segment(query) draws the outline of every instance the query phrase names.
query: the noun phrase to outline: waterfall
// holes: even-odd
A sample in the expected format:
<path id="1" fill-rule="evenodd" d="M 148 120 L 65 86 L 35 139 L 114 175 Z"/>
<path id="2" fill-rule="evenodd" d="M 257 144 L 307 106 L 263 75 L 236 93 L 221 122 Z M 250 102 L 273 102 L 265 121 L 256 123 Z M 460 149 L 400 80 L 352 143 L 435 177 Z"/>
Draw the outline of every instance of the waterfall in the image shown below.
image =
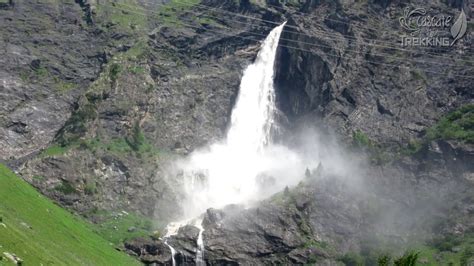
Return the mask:
<path id="1" fill-rule="evenodd" d="M 280 36 L 286 22 L 272 30 L 263 43 L 254 63 L 247 67 L 242 78 L 238 97 L 232 113 L 231 122 L 231 126 L 227 135 L 227 146 L 233 149 L 247 152 L 258 151 L 270 142 L 271 136 L 270 131 L 274 121 L 275 101 L 275 94 L 273 86 L 274 72 L 274 64 Z"/>
<path id="2" fill-rule="evenodd" d="M 176 266 L 176 261 L 175 259 L 176 251 L 171 245 L 167 243 L 167 239 L 165 239 L 164 244 L 168 246 L 171 252 L 172 266 Z"/>
<path id="3" fill-rule="evenodd" d="M 192 217 L 196 217 L 212 207 L 217 208 L 230 204 L 240 204 L 249 202 L 271 194 L 282 189 L 291 182 L 298 182 L 298 180 L 289 181 L 288 177 L 295 176 L 289 173 L 289 169 L 301 168 L 305 169 L 301 164 L 297 155 L 286 148 L 271 144 L 271 132 L 274 125 L 275 95 L 273 84 L 275 59 L 279 41 L 285 22 L 272 30 L 263 42 L 254 63 L 248 66 L 244 72 L 241 81 L 239 93 L 232 113 L 230 126 L 226 138 L 222 142 L 213 144 L 205 149 L 196 151 L 184 160 L 177 162 L 177 168 L 181 170 L 178 176 L 183 182 L 185 197 L 183 204 L 185 220 L 169 224 L 167 228 L 167 237 L 175 234 L 181 225 L 193 223 L 199 230 L 197 239 L 196 260 L 197 265 L 205 265 L 204 254 L 204 244 L 202 219 L 191 220 Z M 168 245 L 174 254 L 173 248 Z"/>
<path id="4" fill-rule="evenodd" d="M 195 225 L 199 230 L 197 241 L 196 261 L 196 265 L 199 266 L 204 266 L 206 265 L 204 261 L 204 246 L 203 235 L 204 229 L 202 225 L 202 220 L 198 220 Z"/>
<path id="5" fill-rule="evenodd" d="M 204 150 L 194 152 L 179 168 L 183 170 L 184 189 L 187 197 L 184 203 L 186 217 L 195 217 L 210 207 L 221 207 L 228 204 L 243 203 L 254 200 L 260 196 L 259 184 L 265 181 L 263 176 L 269 169 L 275 158 L 269 158 L 267 148 L 271 141 L 271 129 L 274 124 L 275 100 L 275 94 L 273 85 L 275 60 L 280 36 L 286 22 L 272 30 L 263 42 L 254 63 L 248 66 L 244 72 L 242 77 L 238 96 L 232 113 L 230 126 L 224 141 L 212 145 Z"/>
<path id="6" fill-rule="evenodd" d="M 188 224 L 188 221 L 186 219 L 185 221 L 175 222 L 170 223 L 166 226 L 165 231 L 166 232 L 163 238 L 164 242 L 165 245 L 169 248 L 171 252 L 172 266 L 176 266 L 176 262 L 175 258 L 176 254 L 176 250 L 168 243 L 168 239 L 172 236 L 177 234 L 180 227 L 184 226 L 184 225 Z"/>

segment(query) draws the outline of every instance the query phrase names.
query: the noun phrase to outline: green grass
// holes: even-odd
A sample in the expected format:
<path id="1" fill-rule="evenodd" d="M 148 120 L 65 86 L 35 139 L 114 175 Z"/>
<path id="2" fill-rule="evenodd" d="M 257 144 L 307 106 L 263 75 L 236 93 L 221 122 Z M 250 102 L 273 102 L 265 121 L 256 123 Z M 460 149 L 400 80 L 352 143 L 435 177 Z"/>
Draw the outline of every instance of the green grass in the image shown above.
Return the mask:
<path id="1" fill-rule="evenodd" d="M 365 151 L 369 155 L 369 159 L 373 164 L 378 165 L 382 165 L 390 162 L 392 158 L 390 154 L 383 146 L 372 140 L 361 130 L 357 130 L 353 132 L 352 139 L 352 148 L 359 150 Z"/>
<path id="2" fill-rule="evenodd" d="M 50 157 L 63 154 L 70 148 L 67 146 L 63 146 L 55 144 L 56 145 L 53 145 L 44 150 L 40 153 L 40 157 Z"/>
<path id="3" fill-rule="evenodd" d="M 142 6 L 138 2 L 137 0 L 123 0 L 112 3 L 107 3 L 104 5 L 97 5 L 97 18 L 105 25 L 112 25 L 120 31 L 128 32 L 132 33 L 145 31 L 147 28 L 148 19 Z"/>
<path id="4" fill-rule="evenodd" d="M 348 266 L 363 266 L 364 264 L 364 258 L 358 254 L 356 253 L 350 252 L 336 259 L 341 262 L 345 265 Z"/>
<path id="5" fill-rule="evenodd" d="M 427 265 L 459 265 L 461 266 L 470 265 L 466 263 L 469 262 L 474 263 L 474 234 L 471 233 L 464 236 L 457 236 L 449 235 L 442 238 L 435 239 L 424 245 L 418 247 L 420 261 L 425 261 Z"/>
<path id="6" fill-rule="evenodd" d="M 406 147 L 401 147 L 399 151 L 401 155 L 413 155 L 417 153 L 422 149 L 423 145 L 423 143 L 419 141 L 414 140 L 410 140 L 407 145 Z"/>
<path id="7" fill-rule="evenodd" d="M 131 73 L 137 75 L 137 74 L 141 74 L 145 73 L 145 68 L 141 66 L 131 66 L 133 67 L 129 67 L 128 70 Z"/>
<path id="8" fill-rule="evenodd" d="M 474 143 L 474 104 L 469 104 L 463 106 L 457 110 L 451 112 L 440 119 L 437 123 L 427 130 L 425 136 L 420 140 L 410 140 L 405 147 L 400 147 L 399 153 L 402 155 L 413 155 L 417 153 L 430 142 L 434 140 L 455 140 L 468 143 Z"/>
<path id="9" fill-rule="evenodd" d="M 129 213 L 123 212 L 118 213 L 108 213 L 96 214 L 101 220 L 96 227 L 96 232 L 101 236 L 112 243 L 118 245 L 129 239 L 145 236 L 151 235 L 153 230 L 153 226 L 152 221 L 147 218 L 140 215 Z"/>
<path id="10" fill-rule="evenodd" d="M 44 67 L 41 67 L 34 69 L 35 74 L 40 78 L 45 78 L 43 77 L 49 76 L 49 74 L 48 70 Z"/>
<path id="11" fill-rule="evenodd" d="M 55 88 L 58 92 L 63 93 L 67 92 L 75 88 L 77 86 L 73 83 L 62 81 L 57 78 L 53 79 L 56 81 Z"/>
<path id="12" fill-rule="evenodd" d="M 148 57 L 149 52 L 150 48 L 148 45 L 146 40 L 141 39 L 136 42 L 131 48 L 124 53 L 124 58 L 129 60 L 130 61 L 134 61 L 134 59 L 143 59 Z"/>
<path id="13" fill-rule="evenodd" d="M 474 143 L 474 104 L 468 104 L 450 113 L 444 117 L 439 120 L 433 127 L 428 130 L 426 136 L 428 140 L 435 140 L 439 139 L 452 140 L 457 140 L 469 143 Z"/>
<path id="14" fill-rule="evenodd" d="M 357 130 L 353 132 L 353 146 L 357 148 L 363 148 L 361 149 L 368 148 L 369 148 L 373 146 L 373 142 L 370 139 L 365 133 L 360 130 Z"/>
<path id="15" fill-rule="evenodd" d="M 161 7 L 159 11 L 159 18 L 164 25 L 173 26 L 178 26 L 183 25 L 179 18 L 179 15 L 186 11 L 190 9 L 195 5 L 200 3 L 200 0 L 172 0 L 166 5 Z M 208 22 L 210 21 L 205 21 Z"/>
<path id="16" fill-rule="evenodd" d="M 91 225 L 56 205 L 46 198 L 38 193 L 35 189 L 18 177 L 5 166 L 0 165 L 0 219 L 5 226 L 0 224 L 0 257 L 5 252 L 14 253 L 24 261 L 23 265 L 140 265 L 137 261 L 130 257 L 115 250 L 111 244 L 94 232 Z M 7 261 L 6 257 L 1 259 L 0 264 Z"/>
<path id="17" fill-rule="evenodd" d="M 133 132 L 132 136 L 124 138 L 116 138 L 108 140 L 103 140 L 99 138 L 90 139 L 86 140 L 81 140 L 79 145 L 75 146 L 80 146 L 88 149 L 94 152 L 101 150 L 106 152 L 112 154 L 119 156 L 124 155 L 134 155 L 141 158 L 145 156 L 151 157 L 156 156 L 162 155 L 162 151 L 152 146 L 145 137 L 141 131 L 138 131 L 134 133 Z"/>

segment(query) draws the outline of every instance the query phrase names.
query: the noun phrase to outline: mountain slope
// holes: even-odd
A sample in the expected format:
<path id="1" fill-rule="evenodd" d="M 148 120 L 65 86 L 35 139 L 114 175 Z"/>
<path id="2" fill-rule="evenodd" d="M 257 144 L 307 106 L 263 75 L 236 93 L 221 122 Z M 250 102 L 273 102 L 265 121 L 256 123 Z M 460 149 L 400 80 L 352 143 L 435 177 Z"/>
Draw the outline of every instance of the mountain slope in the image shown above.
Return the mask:
<path id="1" fill-rule="evenodd" d="M 40 194 L 36 190 L 14 174 L 6 167 L 0 164 L 0 264 L 10 261 L 5 253 L 14 254 L 23 260 L 26 265 L 67 265 L 139 265 L 135 260 L 117 251 L 106 241 L 94 233 L 90 226 L 79 218 L 62 209 Z"/>

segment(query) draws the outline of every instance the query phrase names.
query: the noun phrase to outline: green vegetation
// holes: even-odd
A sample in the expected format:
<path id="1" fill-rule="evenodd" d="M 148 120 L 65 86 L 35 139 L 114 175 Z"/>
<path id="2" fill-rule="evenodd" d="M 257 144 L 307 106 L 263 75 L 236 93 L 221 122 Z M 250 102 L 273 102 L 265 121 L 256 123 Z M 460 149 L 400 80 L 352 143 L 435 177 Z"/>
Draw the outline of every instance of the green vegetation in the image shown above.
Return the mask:
<path id="1" fill-rule="evenodd" d="M 67 151 L 69 147 L 59 145 L 55 144 L 56 145 L 53 145 L 44 150 L 40 153 L 40 157 L 50 157 L 63 154 Z"/>
<path id="2" fill-rule="evenodd" d="M 91 225 L 56 205 L 40 194 L 32 187 L 4 166 L 0 164 L 0 257 L 5 252 L 16 255 L 24 261 L 24 265 L 140 265 L 137 261 L 117 251 L 105 240 L 94 232 Z M 7 258 L 3 257 L 0 263 L 8 262 Z"/>
<path id="3" fill-rule="evenodd" d="M 419 254 L 420 253 L 413 251 L 411 251 L 406 253 L 402 256 L 401 257 L 394 260 L 394 266 L 415 266 L 418 260 Z"/>
<path id="4" fill-rule="evenodd" d="M 37 67 L 39 68 L 35 68 L 34 71 L 37 77 L 42 78 L 47 77 L 45 76 L 49 76 L 49 74 L 48 70 L 44 67 Z"/>
<path id="5" fill-rule="evenodd" d="M 56 83 L 55 86 L 56 90 L 59 92 L 63 93 L 71 90 L 75 88 L 75 84 L 69 82 L 65 82 L 55 77 L 54 79 Z"/>
<path id="6" fill-rule="evenodd" d="M 18 74 L 23 82 L 35 82 L 38 80 L 47 80 L 53 83 L 51 87 L 55 89 L 59 93 L 64 93 L 69 91 L 75 88 L 76 84 L 61 79 L 60 76 L 57 76 L 50 72 L 47 68 L 43 66 L 39 66 L 39 67 L 28 70 L 23 70 Z"/>
<path id="7" fill-rule="evenodd" d="M 84 188 L 84 192 L 88 195 L 92 195 L 97 193 L 97 186 L 96 182 L 92 181 L 88 181 L 85 186 Z"/>
<path id="8" fill-rule="evenodd" d="M 380 145 L 372 140 L 363 132 L 359 130 L 353 131 L 352 142 L 352 147 L 356 149 L 362 150 L 368 153 L 370 161 L 375 164 L 380 165 L 384 164 L 390 161 L 390 156 L 388 152 Z"/>
<path id="9" fill-rule="evenodd" d="M 410 140 L 406 146 L 398 149 L 398 155 L 413 155 L 417 153 L 426 145 L 431 141 L 436 140 L 455 140 L 467 143 L 474 143 L 474 104 L 468 104 L 448 114 L 440 119 L 435 125 L 428 129 L 423 139 L 418 141 L 416 140 Z M 397 158 L 397 156 L 390 156 L 390 153 L 383 147 L 373 141 L 363 132 L 359 130 L 353 131 L 352 147 L 358 149 L 366 151 L 369 155 L 371 161 L 376 164 L 381 164 L 386 163 L 393 159 Z"/>
<path id="10" fill-rule="evenodd" d="M 127 142 L 130 147 L 136 152 L 147 152 L 151 151 L 151 147 L 140 128 L 139 122 L 137 121 L 134 125 L 131 136 L 127 138 Z"/>
<path id="11" fill-rule="evenodd" d="M 104 140 L 97 138 L 86 140 L 81 140 L 79 146 L 86 148 L 94 152 L 103 151 L 119 156 L 128 154 L 130 155 L 134 155 L 140 158 L 149 157 L 160 156 L 163 152 L 156 148 L 152 146 L 146 138 L 138 125 L 135 125 L 130 136 L 125 138 L 116 138 L 109 140 Z"/>
<path id="12" fill-rule="evenodd" d="M 431 141 L 436 140 L 455 140 L 468 143 L 474 143 L 474 104 L 467 104 L 443 117 L 433 126 L 427 130 L 424 138 L 418 141 L 410 140 L 407 146 L 400 149 L 399 152 L 403 155 L 412 155 L 417 153 L 426 145 Z"/>
<path id="13" fill-rule="evenodd" d="M 377 265 L 380 266 L 389 266 L 391 261 L 391 257 L 388 255 L 381 255 L 377 260 Z"/>
<path id="14" fill-rule="evenodd" d="M 109 74 L 110 80 L 114 83 L 115 83 L 119 75 L 122 70 L 121 66 L 117 63 L 113 63 L 110 67 L 109 70 Z"/>
<path id="15" fill-rule="evenodd" d="M 70 139 L 59 144 L 55 144 L 43 151 L 39 156 L 40 158 L 56 156 L 64 154 L 68 150 L 80 148 L 83 149 L 87 149 L 93 152 L 94 154 L 98 152 L 104 152 L 118 156 L 131 155 L 140 158 L 153 158 L 161 156 L 166 152 L 156 148 L 147 140 L 138 123 L 136 123 L 132 129 L 130 135 L 127 137 L 107 139 L 103 139 L 99 137 L 88 139 Z M 60 188 L 58 190 L 62 191 Z"/>
<path id="16" fill-rule="evenodd" d="M 337 260 L 341 262 L 347 266 L 359 266 L 368 265 L 389 266 L 391 265 L 396 266 L 413 266 L 417 265 L 418 260 L 419 256 L 419 252 L 412 251 L 408 251 L 403 255 L 397 258 L 392 259 L 392 256 L 385 254 L 376 255 L 376 253 L 371 254 L 368 256 L 363 256 L 359 254 L 352 252 L 347 253 L 344 255 L 337 258 Z"/>
<path id="17" fill-rule="evenodd" d="M 338 262 L 339 261 L 345 264 L 343 265 L 350 266 L 360 266 L 364 265 L 364 258 L 358 254 L 356 253 L 350 252 L 338 258 Z"/>
<path id="18" fill-rule="evenodd" d="M 36 175 L 32 177 L 33 179 L 38 180 L 42 180 L 45 178 L 42 176 Z"/>
<path id="19" fill-rule="evenodd" d="M 101 236 L 112 243 L 118 245 L 122 243 L 127 240 L 139 237 L 151 235 L 153 232 L 153 224 L 151 220 L 147 218 L 140 215 L 123 212 L 117 213 L 97 213 L 96 216 L 101 220 L 96 227 L 96 232 Z"/>
<path id="20" fill-rule="evenodd" d="M 65 127 L 60 131 L 58 135 L 57 140 L 62 147 L 66 147 L 78 141 L 87 131 L 87 123 L 95 119 L 97 115 L 96 107 L 92 102 L 88 102 L 74 112 L 66 123 Z"/>
<path id="21" fill-rule="evenodd" d="M 72 184 L 68 182 L 63 180 L 62 182 L 61 180 L 61 184 L 57 185 L 55 188 L 55 190 L 59 191 L 66 195 L 71 194 L 73 194 L 77 192 L 77 191 Z"/>
<path id="22" fill-rule="evenodd" d="M 292 194 L 294 190 L 292 189 L 293 190 L 288 190 L 276 193 L 271 196 L 271 197 L 267 200 L 275 204 L 282 206 L 289 206 L 294 204 L 294 197 Z"/>
<path id="23" fill-rule="evenodd" d="M 98 5 L 96 11 L 97 15 L 95 17 L 101 22 L 108 27 L 114 27 L 123 32 L 136 33 L 144 32 L 147 28 L 147 22 L 148 24 L 147 16 L 143 13 L 147 12 L 142 7 L 137 0 L 121 0 L 113 3 L 109 3 L 105 5 Z"/>
<path id="24" fill-rule="evenodd" d="M 334 247 L 328 243 L 323 241 L 317 241 L 313 239 L 308 239 L 304 244 L 304 246 L 302 247 L 309 249 L 317 249 L 323 251 L 324 251 L 331 256 L 337 253 Z M 300 224 L 300 228 L 301 230 L 301 226 Z"/>
<path id="25" fill-rule="evenodd" d="M 360 130 L 357 130 L 353 132 L 353 145 L 354 147 L 363 149 L 368 148 L 370 148 L 375 145 L 374 144 L 366 134 Z"/>
<path id="26" fill-rule="evenodd" d="M 451 140 L 457 140 L 469 143 L 474 143 L 474 104 L 468 104 L 450 113 L 444 117 L 439 120 L 434 126 L 427 131 L 426 137 L 428 141 L 440 139 Z"/>
<path id="27" fill-rule="evenodd" d="M 285 3 L 286 6 L 290 6 L 295 8 L 299 8 L 299 7 L 303 6 L 304 2 L 305 3 L 304 1 L 296 0 L 287 0 Z"/>
<path id="28" fill-rule="evenodd" d="M 141 66 L 131 66 L 133 67 L 129 67 L 128 70 L 130 73 L 137 74 L 141 74 L 145 73 L 145 68 Z"/>
<path id="29" fill-rule="evenodd" d="M 148 46 L 147 41 L 142 39 L 142 40 L 137 41 L 131 48 L 127 50 L 124 54 L 125 59 L 131 60 L 136 59 L 146 59 L 148 56 L 150 47 Z"/>
<path id="30" fill-rule="evenodd" d="M 427 79 L 425 74 L 419 70 L 414 70 L 410 71 L 410 72 L 412 76 L 415 80 L 419 80 L 426 81 Z"/>
<path id="31" fill-rule="evenodd" d="M 171 0 L 169 3 L 161 7 L 159 11 L 159 18 L 164 25 L 174 26 L 178 26 L 183 25 L 179 18 L 179 15 L 185 12 L 191 8 L 195 5 L 200 3 L 200 0 Z"/>
<path id="32" fill-rule="evenodd" d="M 429 242 L 430 246 L 431 246 L 440 251 L 450 251 L 455 247 L 459 245 L 463 242 L 462 239 L 453 235 L 447 235 L 449 236 L 435 238 Z"/>
<path id="33" fill-rule="evenodd" d="M 326 242 L 322 241 L 308 240 L 304 245 L 305 248 L 317 248 L 322 249 L 324 250 L 329 248 L 329 244 Z"/>
<path id="34" fill-rule="evenodd" d="M 465 266 L 474 263 L 474 232 L 470 232 L 463 235 L 448 235 L 433 239 L 425 243 L 413 243 L 405 247 L 407 251 L 401 256 L 395 256 L 392 254 L 398 254 L 402 251 L 400 245 L 387 239 L 379 238 L 369 238 L 363 240 L 360 253 L 356 254 L 352 252 L 336 258 L 347 265 L 367 265 L 390 266 L 436 265 L 458 265 Z"/>
<path id="35" fill-rule="evenodd" d="M 464 266 L 469 265 L 468 263 L 474 262 L 474 233 L 468 233 L 462 236 L 449 235 L 431 240 L 425 245 L 418 247 L 420 260 L 425 262 L 429 265 L 459 265 Z"/>
<path id="36" fill-rule="evenodd" d="M 399 152 L 404 155 L 413 155 L 420 151 L 423 146 L 423 143 L 418 141 L 412 140 L 411 140 L 407 143 L 409 144 L 405 147 L 400 149 Z"/>

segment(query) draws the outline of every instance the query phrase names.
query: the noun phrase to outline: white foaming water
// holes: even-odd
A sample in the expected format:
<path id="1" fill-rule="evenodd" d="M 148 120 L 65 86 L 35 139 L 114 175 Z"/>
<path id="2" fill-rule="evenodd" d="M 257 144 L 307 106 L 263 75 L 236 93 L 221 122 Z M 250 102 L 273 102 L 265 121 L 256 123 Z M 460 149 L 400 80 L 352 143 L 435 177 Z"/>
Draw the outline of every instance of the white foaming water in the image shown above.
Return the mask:
<path id="1" fill-rule="evenodd" d="M 273 86 L 274 72 L 274 64 L 280 36 L 286 22 L 271 31 L 262 45 L 255 62 L 247 67 L 242 78 L 238 97 L 232 113 L 231 122 L 231 126 L 227 135 L 227 141 L 225 145 L 232 152 L 243 154 L 252 154 L 262 150 L 265 145 L 269 144 L 271 136 L 270 131 L 274 122 L 275 100 L 275 94 Z"/>
<path id="2" fill-rule="evenodd" d="M 199 232 L 197 242 L 197 246 L 198 248 L 196 252 L 196 265 L 199 266 L 204 266 L 206 265 L 203 258 L 204 258 L 204 245 L 203 236 L 204 229 L 202 225 L 202 220 L 198 220 L 195 224 L 195 225 L 199 230 Z"/>
<path id="3" fill-rule="evenodd" d="M 183 170 L 183 183 L 186 197 L 183 204 L 185 217 L 195 217 L 211 207 L 217 208 L 229 204 L 249 203 L 282 189 L 286 185 L 294 185 L 299 180 L 289 180 L 290 176 L 295 177 L 294 170 L 304 171 L 300 158 L 288 149 L 271 143 L 271 130 L 274 125 L 275 95 L 273 84 L 275 59 L 280 36 L 286 22 L 272 30 L 262 44 L 260 50 L 254 63 L 248 66 L 243 75 L 237 100 L 232 113 L 231 124 L 224 142 L 214 144 L 205 149 L 194 152 L 185 160 L 178 163 L 178 168 Z"/>
<path id="4" fill-rule="evenodd" d="M 164 244 L 168 246 L 171 252 L 172 266 L 176 266 L 176 261 L 175 259 L 176 251 L 171 245 L 167 243 L 167 239 L 165 239 Z"/>
<path id="5" fill-rule="evenodd" d="M 273 84 L 275 58 L 281 33 L 286 22 L 272 30 L 262 44 L 260 50 L 254 63 L 248 66 L 243 75 L 237 100 L 232 113 L 231 124 L 225 140 L 220 143 L 216 143 L 205 149 L 193 152 L 186 160 L 177 162 L 177 167 L 182 170 L 181 176 L 184 188 L 185 198 L 183 202 L 184 220 L 176 223 L 170 223 L 167 228 L 167 237 L 176 234 L 179 227 L 194 221 L 194 225 L 200 229 L 197 241 L 196 264 L 205 265 L 203 258 L 204 248 L 202 220 L 191 220 L 192 217 L 197 217 L 209 208 L 218 208 L 230 204 L 247 204 L 261 199 L 281 190 L 288 185 L 295 185 L 301 180 L 294 177 L 302 177 L 306 166 L 298 155 L 287 148 L 279 145 L 271 144 L 271 132 L 274 125 L 275 95 Z"/>

